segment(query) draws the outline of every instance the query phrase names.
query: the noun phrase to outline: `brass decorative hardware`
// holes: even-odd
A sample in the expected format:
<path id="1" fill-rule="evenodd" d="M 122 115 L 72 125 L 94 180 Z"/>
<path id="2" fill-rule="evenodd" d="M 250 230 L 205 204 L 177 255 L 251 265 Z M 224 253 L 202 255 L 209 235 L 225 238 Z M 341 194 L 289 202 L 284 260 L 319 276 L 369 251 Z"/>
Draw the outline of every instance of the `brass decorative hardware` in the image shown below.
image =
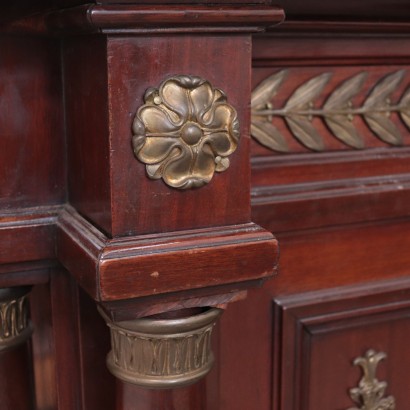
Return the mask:
<path id="1" fill-rule="evenodd" d="M 28 287 L 18 287 L 12 288 L 0 289 L 0 351 L 13 347 L 25 342 L 31 335 L 32 329 L 28 319 L 28 305 L 27 294 L 31 288 Z"/>
<path id="2" fill-rule="evenodd" d="M 353 106 L 352 99 L 360 92 L 367 77 L 368 72 L 361 72 L 346 80 L 330 94 L 322 108 L 314 107 L 314 101 L 321 93 L 330 80 L 332 73 L 323 73 L 309 80 L 297 88 L 287 101 L 284 108 L 273 108 L 272 100 L 289 71 L 283 70 L 266 79 L 252 92 L 252 112 L 251 133 L 253 137 L 263 145 L 275 151 L 288 152 L 289 148 L 285 138 L 272 122 L 273 117 L 282 117 L 287 124 L 292 134 L 301 144 L 314 151 L 323 151 L 325 147 L 323 139 L 311 122 L 314 117 L 322 118 L 334 136 L 347 145 L 357 149 L 364 148 L 364 140 L 355 127 L 353 120 L 355 116 L 360 116 L 364 119 L 368 126 L 378 138 L 388 144 L 397 146 L 403 143 L 401 134 L 394 122 L 389 119 L 390 114 L 398 113 L 405 124 L 410 128 L 410 87 L 405 91 L 399 102 L 393 104 L 389 98 L 401 82 L 405 74 L 405 70 L 396 71 L 387 75 L 376 83 L 362 106 L 357 107 Z"/>
<path id="3" fill-rule="evenodd" d="M 363 357 L 359 357 L 354 360 L 354 365 L 363 367 L 363 376 L 359 383 L 359 387 L 350 389 L 350 395 L 353 401 L 357 403 L 360 407 L 351 408 L 348 410 L 395 410 L 395 400 L 393 396 L 384 397 L 387 386 L 387 382 L 379 382 L 376 376 L 377 367 L 380 361 L 387 357 L 385 353 L 381 352 L 377 353 L 373 350 L 368 350 Z"/>
<path id="4" fill-rule="evenodd" d="M 174 188 L 185 189 L 203 186 L 211 180 L 215 172 L 221 172 L 226 170 L 230 164 L 228 157 L 236 150 L 239 138 L 239 123 L 235 109 L 227 103 L 227 98 L 221 90 L 212 86 L 208 81 L 199 77 L 184 75 L 179 75 L 170 78 L 161 83 L 159 88 L 149 88 L 146 92 L 144 98 L 145 104 L 139 108 L 133 122 L 133 148 L 136 157 L 145 164 L 148 176 L 153 179 L 162 178 L 166 184 Z"/>
<path id="5" fill-rule="evenodd" d="M 112 349 L 107 358 L 107 365 L 112 374 L 124 381 L 145 387 L 154 388 L 172 388 L 193 383 L 207 374 L 211 368 L 214 360 L 210 344 L 212 329 L 221 313 L 221 309 L 211 308 L 202 313 L 184 318 L 163 320 L 145 318 L 117 323 L 112 322 L 104 313 L 100 311 L 110 328 Z"/>

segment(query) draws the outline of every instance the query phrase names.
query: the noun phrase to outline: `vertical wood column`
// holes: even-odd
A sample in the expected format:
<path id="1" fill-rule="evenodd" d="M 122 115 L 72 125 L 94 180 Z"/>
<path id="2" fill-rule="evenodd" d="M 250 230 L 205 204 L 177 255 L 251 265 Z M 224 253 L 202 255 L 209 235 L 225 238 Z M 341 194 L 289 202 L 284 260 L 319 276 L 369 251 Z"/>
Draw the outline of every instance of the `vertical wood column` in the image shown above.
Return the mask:
<path id="1" fill-rule="evenodd" d="M 33 398 L 33 386 L 31 352 L 29 341 L 32 331 L 28 316 L 28 306 L 27 295 L 31 287 L 17 287 L 13 288 L 0 289 L 0 398 L 1 408 L 17 410 L 32 410 L 34 401 Z"/>
<path id="2" fill-rule="evenodd" d="M 277 253 L 277 243 L 272 234 L 253 224 L 250 218 L 249 105 L 251 89 L 251 33 L 283 20 L 283 10 L 265 6 L 200 5 L 187 3 L 182 6 L 97 5 L 81 7 L 55 16 L 60 29 L 81 29 L 83 34 L 64 39 L 63 54 L 70 206 L 59 215 L 57 257 L 98 304 L 111 332 L 111 349 L 107 361 L 108 368 L 117 378 L 117 410 L 152 409 L 170 410 L 199 409 L 206 401 L 204 385 L 184 386 L 197 382 L 207 374 L 214 362 L 210 346 L 211 331 L 221 311 L 218 307 L 232 301 L 273 274 Z M 78 25 L 70 27 L 75 17 Z"/>
<path id="3" fill-rule="evenodd" d="M 116 386 L 116 410 L 134 410 L 138 401 L 138 410 L 194 410 L 206 409 L 206 384 L 203 378 L 212 367 L 214 360 L 211 344 L 212 328 L 221 313 L 221 309 L 185 309 L 150 317 L 115 324 L 103 314 L 111 329 L 112 345 L 112 350 L 107 358 L 107 365 L 111 372 L 117 377 Z"/>
<path id="4" fill-rule="evenodd" d="M 138 410 L 202 410 L 207 409 L 206 400 L 206 381 L 202 380 L 190 386 L 174 389 L 158 390 L 147 389 L 117 380 L 117 395 L 116 410 L 135 410 L 136 406 L 136 402 L 138 402 Z"/>

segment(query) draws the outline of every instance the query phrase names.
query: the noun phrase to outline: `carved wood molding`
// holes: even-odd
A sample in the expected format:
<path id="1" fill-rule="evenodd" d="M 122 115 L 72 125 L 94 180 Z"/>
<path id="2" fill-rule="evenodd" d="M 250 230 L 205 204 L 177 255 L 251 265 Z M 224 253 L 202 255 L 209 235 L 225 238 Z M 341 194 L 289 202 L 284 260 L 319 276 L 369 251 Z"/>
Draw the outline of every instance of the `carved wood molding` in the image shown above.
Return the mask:
<path id="1" fill-rule="evenodd" d="M 118 4 L 103 5 L 87 4 L 55 11 L 47 10 L 10 22 L 2 29 L 7 32 L 23 32 L 71 34 L 77 32 L 93 33 L 97 32 L 110 33 L 120 32 L 139 33 L 148 33 L 160 29 L 162 33 L 207 32 L 257 32 L 262 31 L 266 28 L 280 23 L 284 20 L 284 13 L 283 8 L 263 5 L 240 6 L 215 5 L 191 5 L 187 4 L 182 8 L 177 5 L 157 5 L 153 7 L 148 5 Z"/>
<path id="2" fill-rule="evenodd" d="M 399 101 L 393 103 L 389 98 L 398 88 L 402 81 L 406 71 L 402 70 L 390 73 L 378 81 L 373 87 L 362 105 L 354 106 L 352 100 L 362 91 L 368 72 L 363 71 L 347 79 L 331 92 L 322 107 L 315 106 L 315 100 L 319 97 L 332 76 L 329 71 L 316 76 L 299 86 L 288 99 L 284 107 L 280 108 L 275 108 L 272 100 L 288 74 L 288 70 L 282 70 L 265 79 L 252 93 L 252 114 L 251 133 L 254 138 L 263 145 L 275 151 L 282 152 L 290 152 L 288 142 L 279 130 L 272 123 L 273 117 L 280 117 L 285 121 L 293 137 L 305 147 L 314 151 L 322 151 L 326 149 L 323 138 L 314 126 L 312 120 L 316 117 L 322 119 L 329 129 L 333 136 L 348 146 L 357 149 L 365 148 L 364 140 L 353 121 L 356 116 L 362 117 L 371 131 L 384 143 L 395 146 L 403 145 L 403 139 L 400 131 L 394 121 L 389 118 L 391 114 L 397 113 L 408 128 L 410 128 L 410 88 L 406 89 Z"/>

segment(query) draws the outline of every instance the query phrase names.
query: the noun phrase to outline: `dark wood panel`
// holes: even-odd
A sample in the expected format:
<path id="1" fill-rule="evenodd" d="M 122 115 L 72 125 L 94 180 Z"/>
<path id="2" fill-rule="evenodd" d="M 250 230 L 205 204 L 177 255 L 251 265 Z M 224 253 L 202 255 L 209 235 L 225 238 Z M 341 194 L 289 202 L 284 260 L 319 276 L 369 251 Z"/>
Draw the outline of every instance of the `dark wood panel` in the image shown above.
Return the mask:
<path id="1" fill-rule="evenodd" d="M 347 187 L 346 181 L 351 181 L 351 187 L 355 186 L 354 180 L 365 179 L 377 181 L 376 179 L 390 176 L 392 180 L 397 176 L 409 174 L 410 149 L 403 147 L 397 148 L 388 148 L 339 152 L 313 153 L 302 155 L 298 154 L 282 155 L 258 156 L 252 158 L 252 188 L 265 187 L 273 192 L 276 186 L 279 192 L 302 191 L 305 183 L 318 183 L 328 187 L 334 182 L 335 189 L 342 184 Z M 305 185 L 307 190 L 310 185 Z"/>
<path id="2" fill-rule="evenodd" d="M 306 229 L 312 229 L 330 226 L 374 221 L 394 218 L 405 217 L 409 216 L 410 181 L 409 174 L 395 175 L 377 178 L 361 178 L 326 182 L 310 183 L 280 188 L 271 187 L 254 189 L 252 193 L 253 202 L 253 219 L 259 224 L 278 233 Z"/>
<path id="3" fill-rule="evenodd" d="M 406 251 L 410 245 L 410 238 L 407 234 L 410 228 L 410 223 L 408 219 L 394 221 L 376 222 L 360 225 L 353 225 L 342 227 L 334 227 L 321 230 L 317 229 L 279 234 L 278 239 L 281 245 L 281 262 L 280 273 L 275 282 L 267 282 L 265 286 L 273 295 L 293 293 L 329 287 L 333 287 L 385 278 L 401 277 L 409 275 L 410 254 Z"/>
<path id="4" fill-rule="evenodd" d="M 108 83 L 103 69 L 94 74 L 95 66 L 104 67 L 103 59 L 106 45 L 103 40 L 93 40 L 75 39 L 77 43 L 68 45 L 66 53 L 66 79 L 75 78 L 76 88 L 70 86 L 66 91 L 69 120 L 70 201 L 84 215 L 105 231 L 115 236 L 167 231 L 245 222 L 249 221 L 248 109 L 242 103 L 242 96 L 249 92 L 249 84 L 244 82 L 249 68 L 246 63 L 250 58 L 250 47 L 249 36 L 240 36 L 230 39 L 206 36 L 195 38 L 171 36 L 152 39 L 141 37 L 137 39 L 116 37 L 111 39 L 108 46 Z M 177 73 L 188 73 L 202 76 L 227 93 L 229 102 L 236 107 L 243 107 L 238 111 L 242 134 L 241 142 L 231 161 L 231 165 L 228 171 L 215 176 L 211 184 L 198 190 L 180 191 L 168 187 L 161 181 L 152 181 L 147 178 L 144 165 L 135 159 L 131 147 L 131 126 L 133 115 L 142 103 L 142 97 L 148 86 L 158 86 L 164 78 Z M 219 51 L 223 57 L 229 51 L 229 59 L 224 57 L 222 64 L 228 64 L 231 59 L 243 62 L 234 75 L 226 74 L 219 65 L 204 65 L 203 61 Z M 145 73 L 146 67 L 141 61 L 155 61 L 146 84 L 138 80 Z M 82 54 L 91 45 L 97 57 L 89 58 Z M 76 64 L 81 54 L 84 66 Z M 188 59 L 185 53 L 187 49 L 193 50 Z M 240 89 L 235 85 L 239 82 L 243 83 Z M 108 119 L 107 103 L 111 114 Z M 202 206 L 206 201 L 210 206 Z M 106 164 L 101 170 L 100 164 Z"/>
<path id="5" fill-rule="evenodd" d="M 9 21 L 27 15 L 42 11 L 53 10 L 59 7 L 69 7 L 84 3 L 84 0 L 20 0 L 11 2 L 12 1 L 3 2 L 0 7 L 1 12 L 0 15 L 0 21 Z"/>
<path id="6" fill-rule="evenodd" d="M 102 37 L 75 37 L 65 41 L 63 54 L 66 109 L 67 121 L 67 149 L 69 176 L 68 175 L 69 201 L 78 211 L 92 220 L 94 224 L 106 232 L 111 232 L 111 216 L 110 165 L 108 117 L 108 102 L 106 54 L 106 40 Z M 94 53 L 88 53 L 91 48 Z"/>
<path id="7" fill-rule="evenodd" d="M 390 0 L 362 0 L 358 2 L 354 0 L 347 0 L 343 2 L 337 1 L 330 1 L 325 3 L 319 0 L 279 0 L 276 2 L 286 10 L 288 18 L 291 19 L 296 17 L 303 18 L 314 16 L 317 18 L 331 18 L 341 20 L 350 18 L 360 20 L 378 19 L 385 20 L 389 19 L 406 20 L 409 15 L 409 10 L 407 0 L 395 0 L 393 5 Z"/>
<path id="8" fill-rule="evenodd" d="M 112 93 L 110 101 L 111 117 L 110 140 L 111 148 L 115 154 L 111 158 L 113 189 L 112 195 L 115 200 L 112 205 L 113 222 L 112 235 L 160 232 L 249 222 L 249 167 L 248 163 L 249 125 L 249 110 L 243 103 L 243 96 L 249 95 L 250 90 L 248 81 L 250 54 L 250 36 L 238 36 L 229 38 L 220 36 L 168 36 L 153 38 L 113 37 L 109 42 L 108 48 L 109 68 L 109 86 Z M 182 191 L 168 188 L 162 181 L 151 181 L 146 175 L 145 166 L 136 160 L 130 147 L 131 139 L 131 124 L 134 114 L 142 103 L 142 98 L 147 88 L 151 86 L 157 87 L 166 77 L 181 73 L 200 76 L 210 81 L 213 86 L 221 88 L 228 95 L 228 102 L 237 108 L 241 132 L 241 138 L 238 148 L 231 158 L 231 165 L 227 171 L 214 176 L 211 183 L 199 189 Z M 206 61 L 213 59 L 216 55 L 220 56 L 217 64 L 205 64 Z M 227 68 L 236 61 L 236 68 L 234 73 Z M 146 78 L 145 82 L 139 79 Z"/>
<path id="9" fill-rule="evenodd" d="M 410 245 L 407 234 L 410 228 L 408 219 L 394 222 L 382 222 L 331 228 L 324 230 L 317 229 L 277 234 L 281 249 L 279 273 L 274 280 L 266 282 L 263 288 L 249 291 L 247 299 L 230 305 L 221 319 L 219 354 L 221 358 L 218 367 L 220 395 L 220 409 L 229 409 L 248 410 L 250 402 L 262 410 L 272 408 L 271 399 L 271 392 L 279 386 L 280 375 L 276 370 L 272 373 L 271 362 L 280 363 L 282 359 L 281 350 L 272 351 L 272 343 L 280 348 L 277 332 L 281 325 L 281 318 L 273 315 L 272 309 L 272 299 L 282 299 L 287 295 L 297 302 L 301 297 L 301 292 L 316 291 L 311 300 L 313 304 L 321 302 L 321 292 L 331 288 L 334 296 L 342 294 L 342 286 L 351 286 L 372 281 L 398 278 L 396 283 L 397 297 L 401 298 L 399 288 L 408 286 L 408 280 L 410 261 L 407 249 Z M 383 282 L 368 289 L 363 295 L 381 292 L 387 287 Z M 353 303 L 360 303 L 360 297 L 353 296 L 346 304 L 353 307 Z M 358 379 L 358 371 L 354 369 L 353 383 L 345 388 L 354 386 Z M 287 345 L 294 339 L 292 335 L 287 335 L 284 339 Z M 294 385 L 294 381 L 285 383 L 291 390 Z M 379 296 L 373 297 L 376 304 Z M 361 289 L 368 288 L 366 283 Z M 360 350 L 357 355 L 365 353 Z M 237 339 L 239 343 L 231 343 Z"/>
<path id="10" fill-rule="evenodd" d="M 252 53 L 254 66 L 258 67 L 277 66 L 275 67 L 309 65 L 314 64 L 318 66 L 325 66 L 335 64 L 339 65 L 362 64 L 385 64 L 387 60 L 391 64 L 409 64 L 410 57 L 407 51 L 407 47 L 402 47 L 410 42 L 408 35 L 402 35 L 406 28 L 400 27 L 399 34 L 364 34 L 359 32 L 364 26 L 352 26 L 349 31 L 346 27 L 341 28 L 340 33 L 329 33 L 333 24 L 329 23 L 322 30 L 326 32 L 326 36 L 317 28 L 308 27 L 306 31 L 302 31 L 299 35 L 276 32 L 279 28 L 269 35 L 261 34 L 254 36 L 253 49 Z M 377 25 L 378 33 L 380 33 L 380 27 Z M 295 27 L 301 27 L 300 22 Z M 286 24 L 282 26 L 285 30 Z"/>
<path id="11" fill-rule="evenodd" d="M 57 401 L 59 410 L 65 410 L 82 409 L 81 371 L 80 360 L 79 331 L 79 325 L 80 321 L 78 307 L 78 299 L 77 286 L 66 271 L 57 269 L 52 272 L 50 286 L 51 310 L 51 318 L 54 346 L 52 346 L 56 372 Z"/>
<path id="12" fill-rule="evenodd" d="M 223 410 L 246 410 L 255 409 L 266 410 L 271 409 L 272 370 L 271 365 L 272 343 L 272 298 L 265 289 L 266 285 L 262 289 L 249 290 L 246 300 L 231 304 L 220 318 L 218 358 L 216 364 L 218 375 L 218 391 L 219 397 L 218 406 L 214 409 Z M 277 281 L 280 276 L 276 276 L 273 282 Z M 213 406 L 208 410 L 214 410 Z"/>
<path id="13" fill-rule="evenodd" d="M 81 363 L 81 372 L 82 410 L 93 409 L 115 409 L 116 383 L 114 376 L 108 370 L 106 366 L 106 357 L 110 349 L 110 334 L 109 329 L 101 316 L 98 312 L 96 303 L 82 289 L 78 289 L 78 307 L 79 311 L 78 315 L 79 335 Z"/>
<path id="14" fill-rule="evenodd" d="M 389 386 L 386 394 L 393 394 L 398 407 L 404 406 L 407 401 L 407 392 L 410 385 L 405 371 L 410 362 L 406 341 L 410 331 L 409 280 L 375 283 L 359 287 L 343 288 L 275 299 L 276 320 L 275 327 L 280 327 L 274 342 L 282 360 L 274 365 L 279 367 L 280 387 L 275 394 L 273 408 L 282 410 L 289 409 L 348 408 L 354 404 L 348 394 L 349 388 L 357 387 L 362 374 L 352 363 L 356 357 L 363 356 L 368 349 L 386 352 L 387 360 L 381 364 L 377 375 L 380 381 L 387 381 Z"/>
<path id="15" fill-rule="evenodd" d="M 169 410 L 173 409 L 184 410 L 206 410 L 206 388 L 205 381 L 202 380 L 193 386 L 176 389 L 158 391 L 140 388 L 140 387 L 126 383 L 118 386 L 117 395 L 117 400 L 115 409 L 120 410 L 131 410 L 135 408 L 135 397 L 139 397 L 138 406 L 138 410 Z"/>
<path id="16" fill-rule="evenodd" d="M 108 371 L 105 364 L 105 358 L 110 349 L 109 338 L 109 330 L 104 321 L 97 311 L 95 303 L 71 281 L 66 273 L 54 270 L 50 283 L 45 284 L 34 287 L 30 295 L 31 307 L 31 316 L 34 326 L 33 343 L 36 397 L 36 405 L 38 410 L 61 409 L 65 410 L 98 408 L 105 409 L 115 409 L 115 379 Z"/>
<path id="17" fill-rule="evenodd" d="M 1 96 L 0 131 L 4 149 L 0 154 L 0 286 L 34 283 L 32 305 L 37 403 L 39 410 L 149 409 L 174 410 L 327 409 L 352 407 L 346 391 L 357 384 L 360 374 L 350 361 L 370 347 L 387 351 L 389 358 L 380 368 L 379 380 L 387 380 L 400 408 L 405 408 L 409 354 L 399 357 L 409 335 L 409 250 L 410 148 L 391 148 L 376 138 L 359 117 L 352 121 L 364 138 L 365 151 L 352 150 L 339 142 L 317 118 L 311 122 L 324 138 L 326 153 L 315 155 L 294 141 L 284 123 L 277 126 L 290 140 L 291 155 L 276 154 L 249 140 L 249 116 L 251 37 L 247 34 L 282 18 L 282 13 L 263 0 L 212 1 L 104 0 L 98 5 L 71 0 L 21 1 L 0 6 L 2 20 L 47 8 L 68 7 L 63 13 L 33 15 L 20 23 L 20 35 L 26 28 L 43 35 L 67 29 L 75 36 L 60 39 L 4 37 L 0 41 Z M 253 86 L 274 72 L 289 68 L 288 78 L 271 102 L 281 107 L 298 86 L 321 73 L 332 72 L 332 78 L 314 104 L 320 107 L 340 83 L 365 70 L 370 75 L 354 102 L 361 105 L 372 86 L 388 73 L 409 68 L 410 27 L 403 0 L 352 3 L 282 0 L 294 21 L 267 36 L 255 38 Z M 231 158 L 231 169 L 215 176 L 209 186 L 185 193 L 147 179 L 145 167 L 133 156 L 131 124 L 146 89 L 177 73 L 203 76 L 227 93 L 229 102 L 238 108 L 242 134 L 239 149 Z M 155 392 L 115 382 L 104 365 L 109 346 L 109 330 L 97 312 L 94 300 L 105 299 L 104 310 L 117 321 L 186 308 L 232 304 L 224 315 L 217 336 L 217 367 L 205 381 L 186 389 Z M 242 300 L 248 287 L 257 285 L 273 273 L 278 244 L 271 234 L 250 223 L 250 188 L 252 184 L 253 219 L 278 234 L 282 247 L 280 275 L 261 289 L 250 290 L 248 300 Z M 409 146 L 409 131 L 396 114 L 390 116 Z M 396 103 L 409 86 L 409 73 L 391 96 Z M 76 208 L 55 209 L 54 215 L 41 207 L 66 201 Z M 67 130 L 68 188 L 65 183 L 65 134 Z M 48 270 L 59 260 L 71 271 Z M 66 100 L 66 129 L 63 133 L 62 94 Z M 89 37 L 78 32 L 84 29 L 100 33 Z M 249 148 L 252 152 L 252 183 L 249 174 Z M 359 285 L 371 280 L 384 281 L 373 285 Z M 339 19 L 337 23 L 322 20 L 328 16 Z M 404 22 L 375 23 L 396 18 Z M 88 294 L 80 290 L 74 276 Z"/>
<path id="18" fill-rule="evenodd" d="M 46 259 L 53 259 L 55 256 L 54 245 L 56 216 L 61 207 L 37 207 L 0 213 L 0 239 L 2 243 L 0 250 L 0 264 L 4 265 L 16 263 L 20 264 L 26 262 L 35 262 Z"/>
<path id="19" fill-rule="evenodd" d="M 65 196 L 64 189 L 65 168 L 64 153 L 64 145 L 61 79 L 59 41 L 40 38 L 4 37 L 0 38 L 1 57 L 0 62 L 0 133 L 2 141 L 2 147 L 0 151 L 0 209 L 9 209 L 15 207 L 37 206 L 62 202 Z"/>
<path id="20" fill-rule="evenodd" d="M 44 284 L 48 282 L 50 277 L 48 269 L 56 267 L 57 263 L 54 261 L 47 260 L 34 263 L 33 262 L 27 263 L 0 265 L 0 287 L 2 288 L 18 286 L 27 286 L 39 284 Z"/>
<path id="21" fill-rule="evenodd" d="M 40 410 L 57 409 L 57 382 L 56 373 L 58 370 L 56 367 L 55 348 L 53 336 L 50 288 L 50 283 L 35 286 L 30 293 L 30 317 L 35 330 L 32 337 L 33 360 L 34 374 L 36 409 Z"/>
<path id="22" fill-rule="evenodd" d="M 33 405 L 32 377 L 31 354 L 30 343 L 24 343 L 11 349 L 0 351 L 0 395 L 2 398 L 2 406 L 7 409 L 31 410 Z"/>

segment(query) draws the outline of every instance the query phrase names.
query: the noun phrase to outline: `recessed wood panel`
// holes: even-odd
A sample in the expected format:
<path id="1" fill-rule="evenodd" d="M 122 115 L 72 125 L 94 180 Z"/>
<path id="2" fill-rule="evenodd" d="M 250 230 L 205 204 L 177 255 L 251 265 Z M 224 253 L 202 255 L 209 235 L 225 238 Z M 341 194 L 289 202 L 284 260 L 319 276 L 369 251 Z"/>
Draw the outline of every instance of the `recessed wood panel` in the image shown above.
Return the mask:
<path id="1" fill-rule="evenodd" d="M 65 167 L 62 99 L 59 45 L 58 41 L 40 38 L 2 37 L 0 41 L 0 135 L 1 139 L 0 158 L 0 209 L 9 209 L 15 207 L 37 206 L 62 202 L 65 196 L 64 189 Z"/>
<path id="2" fill-rule="evenodd" d="M 67 122 L 67 145 L 69 202 L 96 225 L 107 233 L 111 231 L 110 155 L 109 150 L 107 69 L 106 64 L 106 40 L 102 37 L 74 37 L 64 42 L 63 55 L 65 91 L 65 106 Z"/>
<path id="3" fill-rule="evenodd" d="M 410 360 L 410 353 L 406 343 L 410 335 L 410 318 L 409 290 L 410 281 L 406 280 L 380 283 L 370 283 L 366 286 L 332 289 L 324 291 L 275 299 L 275 327 L 279 327 L 275 341 L 276 357 L 282 359 L 273 365 L 279 370 L 273 372 L 277 375 L 273 405 L 274 410 L 289 410 L 346 409 L 355 406 L 348 393 L 351 388 L 358 387 L 362 374 L 359 368 L 353 365 L 353 360 L 357 357 L 363 356 L 368 349 L 386 353 L 387 359 L 378 366 L 377 378 L 388 383 L 386 396 L 391 394 L 395 397 L 397 408 L 405 407 L 408 399 L 407 394 L 410 384 L 406 375 Z"/>

